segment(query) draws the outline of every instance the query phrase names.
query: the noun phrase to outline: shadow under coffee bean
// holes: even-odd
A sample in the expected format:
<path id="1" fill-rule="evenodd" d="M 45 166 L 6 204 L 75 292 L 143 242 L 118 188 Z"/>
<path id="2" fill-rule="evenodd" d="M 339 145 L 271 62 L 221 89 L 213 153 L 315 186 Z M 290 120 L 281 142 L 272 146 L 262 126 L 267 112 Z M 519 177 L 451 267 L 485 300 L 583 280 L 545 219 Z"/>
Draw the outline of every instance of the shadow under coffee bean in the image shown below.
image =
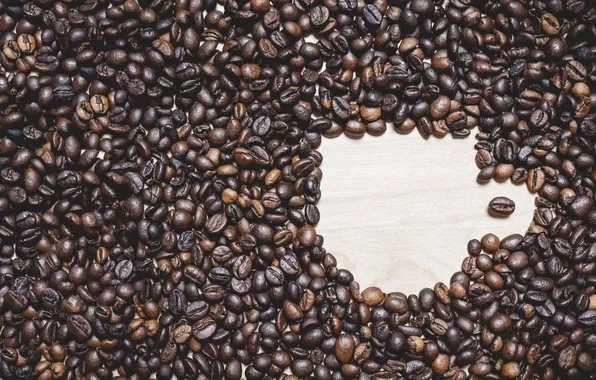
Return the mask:
<path id="1" fill-rule="evenodd" d="M 299 379 L 530 379 L 595 378 L 596 278 L 594 183 L 596 9 L 590 0 L 492 1 L 450 0 L 439 6 L 430 0 L 376 0 L 369 4 L 352 0 L 241 1 L 185 0 L 112 0 L 76 2 L 19 1 L 0 1 L 0 244 L 0 378 L 5 379 Z M 417 130 L 423 137 L 476 135 L 480 182 L 509 179 L 537 194 L 534 221 L 525 234 L 501 237 L 491 234 L 469 241 L 461 272 L 415 294 L 385 293 L 376 286 L 361 290 L 353 277 L 324 247 L 318 231 L 322 154 L 317 150 L 323 137 L 379 135 L 390 125 L 402 134 Z"/>

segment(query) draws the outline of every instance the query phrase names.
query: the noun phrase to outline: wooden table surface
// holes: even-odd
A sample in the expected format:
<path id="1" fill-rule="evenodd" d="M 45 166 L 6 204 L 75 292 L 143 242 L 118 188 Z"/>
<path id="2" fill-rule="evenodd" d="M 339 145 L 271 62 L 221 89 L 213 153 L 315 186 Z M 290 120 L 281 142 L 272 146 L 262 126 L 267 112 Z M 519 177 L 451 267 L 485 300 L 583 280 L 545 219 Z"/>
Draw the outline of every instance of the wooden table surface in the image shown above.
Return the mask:
<path id="1" fill-rule="evenodd" d="M 362 288 L 376 284 L 386 292 L 401 291 L 407 294 L 416 293 L 423 287 L 433 287 L 437 281 L 448 282 L 452 274 L 460 269 L 461 261 L 467 256 L 466 246 L 469 239 L 481 237 L 490 231 L 501 237 L 514 233 L 525 233 L 531 221 L 534 209 L 534 195 L 530 194 L 525 186 L 515 186 L 511 182 L 480 184 L 476 182 L 477 168 L 475 164 L 474 133 L 467 139 L 437 138 L 431 137 L 426 141 L 414 130 L 410 135 L 401 135 L 390 129 L 381 137 L 366 136 L 359 140 L 352 140 L 343 136 L 333 139 L 324 139 L 320 149 L 324 157 L 323 165 L 322 196 L 320 203 L 321 219 L 316 231 L 325 237 L 325 249 L 336 256 L 339 267 L 351 270 Z M 489 216 L 487 212 L 488 201 L 501 194 L 516 202 L 516 211 L 508 218 L 500 219 Z"/>

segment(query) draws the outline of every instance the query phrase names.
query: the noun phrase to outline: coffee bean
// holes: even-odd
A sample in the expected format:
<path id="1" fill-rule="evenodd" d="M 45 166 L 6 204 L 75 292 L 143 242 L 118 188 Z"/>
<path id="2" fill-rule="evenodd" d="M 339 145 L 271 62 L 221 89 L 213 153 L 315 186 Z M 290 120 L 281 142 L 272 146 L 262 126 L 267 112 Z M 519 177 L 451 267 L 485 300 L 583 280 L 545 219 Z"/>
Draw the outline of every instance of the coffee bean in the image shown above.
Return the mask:
<path id="1" fill-rule="evenodd" d="M 93 109 L 91 105 L 88 101 L 84 101 L 84 102 L 79 103 L 76 108 L 76 113 L 78 117 L 82 120 L 87 121 L 93 118 L 94 114 L 93 113 Z"/>
<path id="2" fill-rule="evenodd" d="M 496 314 L 496 315 L 492 317 L 489 323 L 492 330 L 497 333 L 502 333 L 506 331 L 510 328 L 512 323 L 510 317 L 506 315 L 502 314 Z"/>
<path id="3" fill-rule="evenodd" d="M 592 327 L 596 326 L 596 310 L 589 310 L 584 312 L 578 316 L 578 320 L 581 324 L 590 327 Z"/>
<path id="4" fill-rule="evenodd" d="M 336 97 L 332 99 L 332 107 L 334 115 L 338 117 L 341 120 L 345 120 L 349 118 L 351 111 L 349 102 L 347 101 L 343 98 L 339 97 Z"/>
<path id="5" fill-rule="evenodd" d="M 387 132 L 387 124 L 382 120 L 376 120 L 367 124 L 366 125 L 366 131 L 369 135 L 374 136 L 380 136 L 385 133 L 386 130 Z"/>
<path id="6" fill-rule="evenodd" d="M 577 217 L 584 217 L 592 208 L 594 202 L 592 197 L 589 197 L 581 195 L 576 197 L 574 201 L 570 204 L 569 208 L 572 214 Z"/>
<path id="7" fill-rule="evenodd" d="M 222 214 L 216 214 L 211 217 L 208 220 L 206 224 L 206 229 L 211 233 L 218 233 L 222 231 L 225 227 L 227 223 L 227 218 Z"/>
<path id="8" fill-rule="evenodd" d="M 101 95 L 93 95 L 89 101 L 91 108 L 95 114 L 102 115 L 106 114 L 108 110 L 108 100 L 105 96 Z"/>
<path id="9" fill-rule="evenodd" d="M 571 79 L 578 81 L 582 81 L 585 80 L 587 74 L 586 71 L 585 67 L 579 62 L 574 60 L 571 60 L 567 65 L 565 69 Z"/>
<path id="10" fill-rule="evenodd" d="M 334 353 L 338 360 L 343 363 L 348 363 L 352 358 L 355 348 L 355 344 L 353 339 L 350 335 L 342 334 L 337 339 L 335 343 L 335 349 Z"/>
<path id="11" fill-rule="evenodd" d="M 573 346 L 569 346 L 565 348 L 559 353 L 558 359 L 558 363 L 559 367 L 565 370 L 572 368 L 575 364 L 577 356 L 576 355 L 576 351 L 574 347 Z"/>
<path id="12" fill-rule="evenodd" d="M 11 41 L 6 42 L 3 47 L 3 52 L 6 57 L 11 60 L 15 60 L 19 58 L 21 54 L 20 48 L 18 42 L 14 40 L 9 40 Z"/>
<path id="13" fill-rule="evenodd" d="M 373 27 L 377 27 L 381 24 L 382 18 L 382 16 L 377 7 L 371 4 L 369 4 L 364 7 L 363 11 L 363 17 L 365 21 L 369 26 Z"/>
<path id="14" fill-rule="evenodd" d="M 409 351 L 414 354 L 421 353 L 424 348 L 424 341 L 418 336 L 411 336 L 407 338 L 406 344 Z"/>
<path id="15" fill-rule="evenodd" d="M 527 185 L 529 190 L 532 192 L 536 192 L 541 189 L 545 182 L 546 177 L 544 173 L 541 169 L 531 169 L 528 173 Z"/>
<path id="16" fill-rule="evenodd" d="M 556 35 L 559 31 L 560 26 L 559 22 L 555 16 L 549 13 L 546 13 L 542 15 L 541 20 L 541 26 L 544 32 L 549 35 Z"/>
<path id="17" fill-rule="evenodd" d="M 355 120 L 348 120 L 345 127 L 344 132 L 347 137 L 355 139 L 362 138 L 364 135 L 366 131 L 366 126 L 363 122 Z"/>
<path id="18" fill-rule="evenodd" d="M 345 11 L 350 12 L 355 10 L 357 6 L 356 1 L 352 0 L 339 0 L 338 2 L 339 8 L 343 11 Z"/>
<path id="19" fill-rule="evenodd" d="M 414 0 L 411 4 L 411 10 L 414 12 L 421 14 L 428 14 L 433 12 L 434 8 L 434 4 L 429 0 Z"/>
<path id="20" fill-rule="evenodd" d="M 497 216 L 508 216 L 512 214 L 515 210 L 515 203 L 510 199 L 506 197 L 494 197 L 489 203 L 489 212 Z"/>
<path id="21" fill-rule="evenodd" d="M 494 165 L 490 165 L 485 167 L 479 172 L 477 176 L 477 180 L 481 182 L 486 182 L 492 179 L 495 175 L 496 169 Z"/>
<path id="22" fill-rule="evenodd" d="M 18 47 L 21 53 L 26 54 L 31 54 L 35 51 L 36 47 L 36 42 L 34 36 L 33 36 L 29 34 L 23 34 L 17 37 L 17 39 Z"/>
<path id="23" fill-rule="evenodd" d="M 443 354 L 439 354 L 436 358 L 432 363 L 432 368 L 435 373 L 439 375 L 442 375 L 448 371 L 450 367 L 449 357 L 447 355 Z"/>
<path id="24" fill-rule="evenodd" d="M 72 315 L 68 317 L 67 322 L 68 330 L 74 335 L 77 340 L 84 340 L 90 337 L 92 333 L 92 328 L 90 324 L 83 316 L 79 315 Z"/>
<path id="25" fill-rule="evenodd" d="M 190 338 L 192 331 L 192 330 L 191 326 L 187 325 L 180 325 L 175 329 L 173 333 L 174 341 L 179 344 L 183 344 L 184 343 Z"/>
<path id="26" fill-rule="evenodd" d="M 311 23 L 315 28 L 319 28 L 324 26 L 328 22 L 330 14 L 329 9 L 323 6 L 316 6 L 310 11 L 310 15 L 309 15 Z"/>
<path id="27" fill-rule="evenodd" d="M 209 339 L 215 332 L 217 328 L 214 320 L 209 317 L 205 317 L 200 319 L 192 325 L 192 333 L 195 338 L 200 341 Z"/>
<path id="28" fill-rule="evenodd" d="M 445 117 L 449 111 L 450 107 L 450 100 L 447 96 L 441 95 L 435 100 L 431 103 L 430 109 L 430 113 L 433 118 L 437 119 L 441 119 Z"/>
<path id="29" fill-rule="evenodd" d="M 522 168 L 516 168 L 512 174 L 511 177 L 511 182 L 514 184 L 519 185 L 526 182 L 527 181 L 528 173 L 526 169 Z"/>
<path id="30" fill-rule="evenodd" d="M 482 149 L 480 149 L 476 154 L 476 159 L 475 157 L 476 164 L 478 168 L 482 169 L 492 164 L 492 156 L 490 152 L 486 150 Z"/>
<path id="31" fill-rule="evenodd" d="M 374 306 L 378 305 L 382 303 L 384 299 L 384 296 L 381 290 L 377 287 L 370 287 L 363 290 L 362 295 L 363 299 L 366 304 L 370 306 Z"/>

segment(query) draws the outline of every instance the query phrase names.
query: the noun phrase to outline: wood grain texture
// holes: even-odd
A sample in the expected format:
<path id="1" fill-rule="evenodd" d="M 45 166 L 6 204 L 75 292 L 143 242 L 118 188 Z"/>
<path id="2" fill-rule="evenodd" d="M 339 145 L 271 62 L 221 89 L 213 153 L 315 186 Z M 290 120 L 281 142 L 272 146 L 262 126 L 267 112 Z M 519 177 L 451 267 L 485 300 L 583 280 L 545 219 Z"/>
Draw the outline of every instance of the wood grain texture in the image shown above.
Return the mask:
<path id="1" fill-rule="evenodd" d="M 379 286 L 386 292 L 401 291 L 407 294 L 416 293 L 423 287 L 432 287 L 438 281 L 448 282 L 452 274 L 460 269 L 461 262 L 466 256 L 467 241 L 492 231 L 500 237 L 515 233 L 525 233 L 531 221 L 534 209 L 534 195 L 530 194 L 525 186 L 514 186 L 511 182 L 480 184 L 476 182 L 477 168 L 474 161 L 475 153 L 473 146 L 476 141 L 472 135 L 468 139 L 436 138 L 425 140 L 415 131 L 408 135 L 400 135 L 390 129 L 385 135 L 378 137 L 367 136 L 359 140 L 351 140 L 343 136 L 335 139 L 324 139 L 320 150 L 324 156 L 321 200 L 319 204 L 321 219 L 316 231 L 325 237 L 325 248 L 337 257 L 338 267 L 349 269 L 363 288 L 373 285 Z M 488 203 L 492 198 L 501 195 L 509 197 L 516 202 L 516 211 L 509 218 L 499 219 L 489 216 L 487 212 Z"/>

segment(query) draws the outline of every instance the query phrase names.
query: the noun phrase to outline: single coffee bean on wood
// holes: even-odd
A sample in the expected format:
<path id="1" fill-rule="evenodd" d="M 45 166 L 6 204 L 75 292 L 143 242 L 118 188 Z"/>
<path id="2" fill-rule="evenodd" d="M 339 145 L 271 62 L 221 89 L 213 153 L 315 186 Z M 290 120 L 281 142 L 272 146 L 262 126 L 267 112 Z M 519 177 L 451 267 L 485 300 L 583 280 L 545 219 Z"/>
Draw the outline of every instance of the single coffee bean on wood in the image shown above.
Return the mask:
<path id="1" fill-rule="evenodd" d="M 492 199 L 489 203 L 488 208 L 490 213 L 496 216 L 508 216 L 512 214 L 515 210 L 515 202 L 506 197 L 500 196 Z"/>

